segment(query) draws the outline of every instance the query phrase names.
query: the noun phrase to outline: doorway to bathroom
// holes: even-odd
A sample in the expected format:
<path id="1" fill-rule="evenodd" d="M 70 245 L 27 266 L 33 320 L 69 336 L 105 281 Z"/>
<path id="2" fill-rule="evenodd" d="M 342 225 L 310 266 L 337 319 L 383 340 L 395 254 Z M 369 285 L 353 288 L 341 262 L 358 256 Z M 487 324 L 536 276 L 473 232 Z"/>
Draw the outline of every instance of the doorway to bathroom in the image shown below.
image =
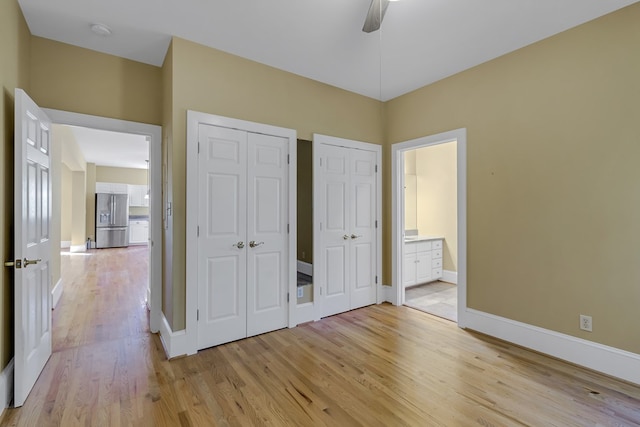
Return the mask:
<path id="1" fill-rule="evenodd" d="M 466 308 L 466 135 L 464 128 L 453 131 L 392 145 L 393 209 L 393 276 L 397 304 L 408 306 L 459 323 Z"/>

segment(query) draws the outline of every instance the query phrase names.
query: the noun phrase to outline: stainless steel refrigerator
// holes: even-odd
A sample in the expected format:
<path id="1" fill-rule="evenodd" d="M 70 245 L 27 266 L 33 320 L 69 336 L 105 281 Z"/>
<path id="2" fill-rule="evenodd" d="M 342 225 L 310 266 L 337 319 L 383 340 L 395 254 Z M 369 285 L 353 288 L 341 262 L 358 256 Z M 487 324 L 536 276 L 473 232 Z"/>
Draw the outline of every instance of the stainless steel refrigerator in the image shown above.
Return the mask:
<path id="1" fill-rule="evenodd" d="M 98 193 L 96 196 L 96 248 L 125 247 L 129 245 L 128 218 L 129 203 L 127 194 L 114 194 Z"/>

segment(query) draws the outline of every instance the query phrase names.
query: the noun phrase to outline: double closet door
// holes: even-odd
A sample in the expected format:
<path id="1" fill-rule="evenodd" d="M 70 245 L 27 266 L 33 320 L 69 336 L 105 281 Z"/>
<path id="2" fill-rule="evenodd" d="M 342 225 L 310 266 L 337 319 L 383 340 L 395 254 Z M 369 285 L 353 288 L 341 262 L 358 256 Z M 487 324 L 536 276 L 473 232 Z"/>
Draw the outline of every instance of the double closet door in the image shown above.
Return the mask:
<path id="1" fill-rule="evenodd" d="M 376 230 L 377 194 L 376 188 L 377 180 L 376 152 L 326 144 L 321 144 L 319 149 L 321 190 L 319 196 L 319 205 L 321 225 L 321 258 L 323 288 L 321 318 L 376 303 L 376 270 L 377 248 Z M 319 137 L 313 140 L 318 143 Z"/>
<path id="2" fill-rule="evenodd" d="M 288 325 L 288 191 L 288 139 L 209 125 L 199 124 L 199 136 L 198 173 L 199 177 L 198 236 L 198 348 L 204 348 L 282 328 Z"/>

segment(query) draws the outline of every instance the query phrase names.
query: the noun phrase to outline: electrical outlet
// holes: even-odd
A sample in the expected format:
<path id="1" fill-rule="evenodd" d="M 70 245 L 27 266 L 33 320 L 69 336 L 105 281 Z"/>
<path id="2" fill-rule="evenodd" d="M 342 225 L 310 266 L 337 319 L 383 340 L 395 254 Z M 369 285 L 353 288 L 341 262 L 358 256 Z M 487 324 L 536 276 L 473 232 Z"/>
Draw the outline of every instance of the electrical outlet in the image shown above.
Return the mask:
<path id="1" fill-rule="evenodd" d="M 580 329 L 583 330 L 587 331 L 592 332 L 592 317 L 590 316 L 584 315 L 580 315 Z"/>
<path id="2" fill-rule="evenodd" d="M 297 298 L 302 298 L 304 295 L 304 291 L 303 287 L 298 287 L 297 290 Z"/>

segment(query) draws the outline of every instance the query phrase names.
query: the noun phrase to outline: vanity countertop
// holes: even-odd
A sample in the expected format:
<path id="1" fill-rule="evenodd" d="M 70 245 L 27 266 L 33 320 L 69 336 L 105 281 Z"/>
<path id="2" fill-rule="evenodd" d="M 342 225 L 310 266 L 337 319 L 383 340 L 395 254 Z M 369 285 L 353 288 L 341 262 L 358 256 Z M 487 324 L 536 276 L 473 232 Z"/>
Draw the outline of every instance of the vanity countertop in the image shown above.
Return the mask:
<path id="1" fill-rule="evenodd" d="M 404 243 L 409 243 L 422 241 L 443 240 L 445 239 L 441 236 L 427 235 L 413 235 L 409 236 L 405 236 L 404 241 Z"/>

